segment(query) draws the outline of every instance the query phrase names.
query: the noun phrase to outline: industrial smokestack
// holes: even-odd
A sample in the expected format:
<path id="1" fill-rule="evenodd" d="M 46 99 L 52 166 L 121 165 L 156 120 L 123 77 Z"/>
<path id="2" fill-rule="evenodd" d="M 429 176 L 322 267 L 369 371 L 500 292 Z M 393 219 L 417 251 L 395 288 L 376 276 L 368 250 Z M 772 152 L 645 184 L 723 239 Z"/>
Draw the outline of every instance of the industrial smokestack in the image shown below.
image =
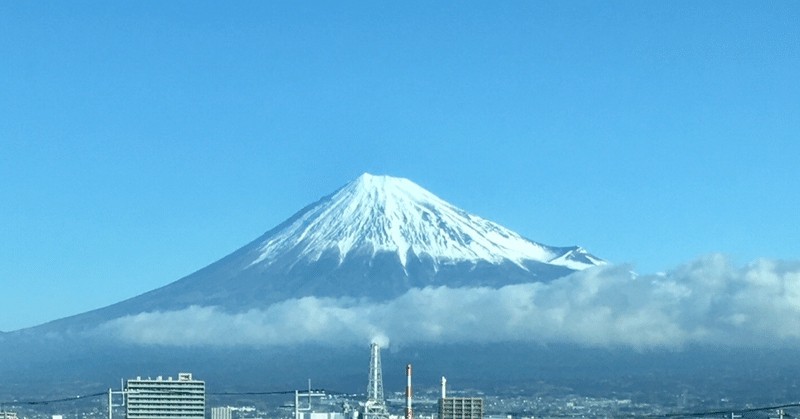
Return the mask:
<path id="1" fill-rule="evenodd" d="M 446 398 L 446 378 L 443 376 L 441 379 L 441 398 L 444 399 Z"/>
<path id="2" fill-rule="evenodd" d="M 411 376 L 411 364 L 407 364 L 406 369 L 407 380 L 406 393 L 406 400 L 405 419 L 413 419 L 412 404 L 412 399 Z"/>

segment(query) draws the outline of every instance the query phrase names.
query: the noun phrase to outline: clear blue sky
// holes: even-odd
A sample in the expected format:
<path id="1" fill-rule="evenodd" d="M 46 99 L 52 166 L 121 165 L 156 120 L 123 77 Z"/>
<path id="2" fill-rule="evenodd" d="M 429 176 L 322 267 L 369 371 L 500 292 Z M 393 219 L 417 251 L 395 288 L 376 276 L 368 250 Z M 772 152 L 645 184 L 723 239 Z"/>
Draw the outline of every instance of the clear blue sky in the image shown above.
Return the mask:
<path id="1" fill-rule="evenodd" d="M 579 245 L 612 262 L 630 262 L 642 273 L 666 270 L 709 252 L 723 252 L 743 264 L 758 258 L 800 259 L 800 4 L 796 2 L 600 2 L 426 2 L 213 2 L 191 1 L 70 2 L 14 1 L 0 3 L 0 299 L 0 331 L 15 330 L 107 305 L 172 282 L 224 256 L 363 172 L 407 177 L 452 203 L 548 245 Z"/>

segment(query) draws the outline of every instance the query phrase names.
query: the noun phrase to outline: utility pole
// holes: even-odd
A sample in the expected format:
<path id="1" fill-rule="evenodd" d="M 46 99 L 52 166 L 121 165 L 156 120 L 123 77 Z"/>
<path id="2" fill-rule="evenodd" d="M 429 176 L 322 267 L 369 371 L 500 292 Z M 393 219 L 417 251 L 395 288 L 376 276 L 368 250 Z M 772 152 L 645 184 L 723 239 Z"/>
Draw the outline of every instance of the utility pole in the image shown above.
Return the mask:
<path id="1" fill-rule="evenodd" d="M 110 387 L 108 390 L 108 419 L 112 419 L 112 406 L 113 408 L 112 399 L 112 394 L 122 394 L 123 396 L 123 400 L 122 404 L 117 406 L 125 406 L 125 403 L 124 396 L 127 392 L 123 389 L 119 391 L 113 391 Z"/>
<path id="2" fill-rule="evenodd" d="M 770 417 L 769 419 L 785 419 L 787 415 L 783 409 L 777 409 L 778 418 L 774 418 Z"/>
<path id="3" fill-rule="evenodd" d="M 311 381 L 312 380 L 308 379 L 308 390 L 306 394 L 302 394 L 297 390 L 295 390 L 295 394 L 294 409 L 295 407 L 294 419 L 299 419 L 299 411 L 311 411 L 311 397 L 320 397 L 325 396 L 325 393 L 323 392 L 312 393 L 311 386 Z M 308 408 L 299 408 L 299 396 L 308 394 Z"/>

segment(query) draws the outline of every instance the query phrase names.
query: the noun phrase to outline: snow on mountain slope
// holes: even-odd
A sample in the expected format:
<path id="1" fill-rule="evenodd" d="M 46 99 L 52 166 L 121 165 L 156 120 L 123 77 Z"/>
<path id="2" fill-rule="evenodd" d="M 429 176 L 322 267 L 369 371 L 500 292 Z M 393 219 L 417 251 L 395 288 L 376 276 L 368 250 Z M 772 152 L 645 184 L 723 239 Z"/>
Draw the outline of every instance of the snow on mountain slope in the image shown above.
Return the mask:
<path id="1" fill-rule="evenodd" d="M 577 270 L 606 262 L 588 254 L 581 248 L 554 248 L 531 241 L 495 223 L 468 213 L 444 201 L 425 189 L 406 179 L 387 176 L 376 176 L 365 173 L 322 200 L 284 229 L 266 238 L 259 246 L 258 256 L 250 265 L 268 264 L 293 249 L 301 249 L 299 259 L 317 261 L 323 253 L 334 251 L 338 253 L 340 264 L 352 251 L 383 252 L 395 252 L 405 267 L 408 253 L 418 256 L 427 255 L 438 265 L 466 261 L 486 261 L 497 263 L 508 260 L 524 268 L 523 261 L 530 260 L 562 266 Z"/>
<path id="2" fill-rule="evenodd" d="M 42 325 L 40 330 L 85 329 L 122 317 L 155 312 L 176 312 L 193 307 L 214 307 L 227 313 L 239 313 L 251 310 L 265 310 L 277 303 L 308 297 L 323 298 L 353 298 L 385 303 L 406 295 L 410 290 L 431 288 L 465 289 L 479 287 L 496 290 L 509 285 L 537 282 L 546 283 L 586 268 L 607 263 L 578 247 L 551 247 L 531 241 L 495 223 L 461 210 L 406 179 L 364 174 L 333 193 L 304 208 L 282 223 L 234 252 L 183 278 L 159 288 L 106 307 Z"/>
<path id="3" fill-rule="evenodd" d="M 578 270 L 584 269 L 589 266 L 608 264 L 607 262 L 588 253 L 586 250 L 579 246 L 577 246 L 569 250 L 565 253 L 558 257 L 549 261 L 548 263 L 556 265 L 564 266 L 571 269 Z"/>

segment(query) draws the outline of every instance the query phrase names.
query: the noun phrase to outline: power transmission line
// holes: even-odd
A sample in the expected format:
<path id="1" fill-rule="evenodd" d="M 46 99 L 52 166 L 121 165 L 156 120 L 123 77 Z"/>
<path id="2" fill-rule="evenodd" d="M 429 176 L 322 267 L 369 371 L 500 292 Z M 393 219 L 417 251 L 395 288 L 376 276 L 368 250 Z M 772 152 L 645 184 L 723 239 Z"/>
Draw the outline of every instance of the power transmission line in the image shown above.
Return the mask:
<path id="1" fill-rule="evenodd" d="M 68 398 L 50 400 L 38 401 L 22 401 L 4 402 L 0 402 L 0 406 L 11 405 L 35 405 L 55 403 L 71 401 L 82 399 L 86 399 L 100 396 L 108 394 L 106 392 L 97 393 L 88 395 L 77 396 Z"/>
<path id="2" fill-rule="evenodd" d="M 639 415 L 639 414 L 615 415 L 612 417 L 620 419 L 630 418 L 631 419 L 651 419 L 664 418 L 697 417 L 728 415 L 735 413 L 749 413 L 797 407 L 800 408 L 800 403 L 785 404 L 752 408 L 737 409 L 733 408 L 729 409 L 721 410 L 698 412 L 678 412 L 662 414 Z M 107 395 L 107 391 L 97 393 L 58 399 L 44 400 L 8 401 L 0 402 L 0 410 L 4 410 L 5 406 L 24 405 L 43 405 L 89 399 L 102 396 Z M 206 392 L 207 395 L 228 396 L 259 395 L 279 395 L 294 394 L 296 390 L 284 390 L 282 391 L 242 392 Z M 349 394 L 325 389 L 311 389 L 311 392 L 340 395 Z M 565 415 L 542 415 L 553 418 L 572 418 L 575 416 Z"/>
<path id="3" fill-rule="evenodd" d="M 295 390 L 290 390 L 288 391 L 282 391 L 260 392 L 207 392 L 206 395 L 271 395 L 290 394 L 294 394 Z M 349 394 L 347 393 L 338 392 L 325 389 L 309 389 L 313 393 L 338 394 Z M 307 389 L 302 391 L 308 391 Z"/>
<path id="4" fill-rule="evenodd" d="M 102 396 L 108 394 L 107 391 L 86 395 L 82 395 L 60 399 L 44 400 L 10 401 L 0 402 L 0 406 L 19 405 L 45 405 L 47 404 L 74 401 Z M 211 395 L 275 395 L 294 394 L 296 390 L 286 390 L 282 391 L 247 392 L 207 392 L 204 394 Z M 331 394 L 346 394 L 339 392 L 331 391 L 324 389 L 311 389 L 312 392 Z M 177 394 L 181 394 L 181 391 L 163 391 L 163 393 Z"/>
<path id="5" fill-rule="evenodd" d="M 686 412 L 682 413 L 678 412 L 674 413 L 650 415 L 638 415 L 634 414 L 628 415 L 616 415 L 615 418 L 664 418 L 687 417 L 699 417 L 721 415 L 729 415 L 732 413 L 746 413 L 780 409 L 794 407 L 800 407 L 800 403 L 795 403 L 791 404 L 787 404 L 754 408 L 738 409 L 730 409 L 713 411 L 699 412 Z"/>

